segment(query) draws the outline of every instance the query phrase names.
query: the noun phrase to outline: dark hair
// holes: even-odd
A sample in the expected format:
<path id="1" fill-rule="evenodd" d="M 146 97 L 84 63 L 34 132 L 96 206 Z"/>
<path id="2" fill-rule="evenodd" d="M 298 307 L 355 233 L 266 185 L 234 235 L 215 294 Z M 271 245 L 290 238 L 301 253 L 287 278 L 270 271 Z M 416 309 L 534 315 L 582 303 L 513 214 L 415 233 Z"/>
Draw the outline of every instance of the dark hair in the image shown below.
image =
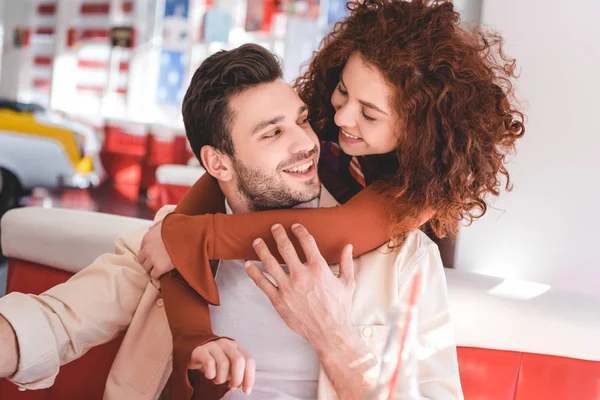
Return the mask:
<path id="1" fill-rule="evenodd" d="M 513 103 L 511 78 L 515 77 L 515 62 L 502 52 L 502 38 L 497 34 L 463 28 L 450 0 L 361 0 L 348 3 L 349 17 L 335 25 L 332 33 L 323 40 L 320 51 L 316 53 L 306 73 L 295 82 L 300 98 L 308 105 L 311 124 L 322 140 L 337 132 L 333 119 L 335 112 L 331 103 L 331 96 L 339 81 L 340 74 L 350 55 L 355 52 L 382 74 L 393 89 L 392 106 L 403 125 L 397 127 L 398 141 L 396 152 L 390 156 L 397 162 L 394 173 L 381 177 L 379 183 L 389 198 L 394 220 L 392 233 L 400 235 L 406 216 L 416 216 L 429 209 L 436 212 L 429 223 L 438 237 L 455 234 L 462 218 L 472 221 L 486 213 L 486 195 L 498 195 L 503 176 L 509 189 L 509 174 L 504 165 L 507 157 L 515 148 L 515 141 L 524 134 L 524 116 Z"/>
<path id="2" fill-rule="evenodd" d="M 187 136 L 193 152 L 200 162 L 200 149 L 206 145 L 212 146 L 218 150 L 233 156 L 234 152 L 230 129 L 233 115 L 229 106 L 230 99 L 245 90 L 261 84 L 272 82 L 282 77 L 281 66 L 276 56 L 263 47 L 255 44 L 246 44 L 232 50 L 218 52 L 204 60 L 194 74 L 183 101 L 182 114 Z"/>

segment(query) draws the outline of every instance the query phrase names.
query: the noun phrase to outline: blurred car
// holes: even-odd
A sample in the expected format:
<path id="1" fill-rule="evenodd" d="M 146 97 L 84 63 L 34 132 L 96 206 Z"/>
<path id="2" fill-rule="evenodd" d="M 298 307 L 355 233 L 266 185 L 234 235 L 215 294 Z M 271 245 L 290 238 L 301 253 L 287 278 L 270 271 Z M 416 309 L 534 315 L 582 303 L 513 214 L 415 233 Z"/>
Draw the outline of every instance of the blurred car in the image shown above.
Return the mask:
<path id="1" fill-rule="evenodd" d="M 103 172 L 98 155 L 101 145 L 97 132 L 89 126 L 72 120 L 65 116 L 49 111 L 38 105 L 0 99 L 0 217 L 9 209 L 18 205 L 20 197 L 35 187 L 53 188 L 66 187 L 85 188 L 99 183 Z"/>

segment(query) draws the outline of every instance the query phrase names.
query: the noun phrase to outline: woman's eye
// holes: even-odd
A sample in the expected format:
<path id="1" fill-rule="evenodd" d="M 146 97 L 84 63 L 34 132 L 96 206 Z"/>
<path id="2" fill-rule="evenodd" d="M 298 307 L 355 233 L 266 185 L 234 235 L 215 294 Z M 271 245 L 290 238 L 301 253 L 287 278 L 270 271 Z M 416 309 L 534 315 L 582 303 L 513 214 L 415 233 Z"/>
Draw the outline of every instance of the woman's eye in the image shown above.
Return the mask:
<path id="1" fill-rule="evenodd" d="M 309 121 L 307 116 L 306 118 L 302 119 L 299 123 L 299 125 L 303 125 L 308 123 Z"/>
<path id="2" fill-rule="evenodd" d="M 362 114 L 365 119 L 369 122 L 373 122 L 377 119 L 368 116 L 363 110 Z"/>
<path id="3" fill-rule="evenodd" d="M 270 133 L 263 136 L 263 139 L 269 139 L 278 136 L 280 133 L 281 135 L 281 130 L 278 129 Z"/>
<path id="4" fill-rule="evenodd" d="M 338 84 L 337 89 L 338 91 L 341 95 L 346 96 L 348 95 L 348 92 L 345 90 L 339 85 Z"/>

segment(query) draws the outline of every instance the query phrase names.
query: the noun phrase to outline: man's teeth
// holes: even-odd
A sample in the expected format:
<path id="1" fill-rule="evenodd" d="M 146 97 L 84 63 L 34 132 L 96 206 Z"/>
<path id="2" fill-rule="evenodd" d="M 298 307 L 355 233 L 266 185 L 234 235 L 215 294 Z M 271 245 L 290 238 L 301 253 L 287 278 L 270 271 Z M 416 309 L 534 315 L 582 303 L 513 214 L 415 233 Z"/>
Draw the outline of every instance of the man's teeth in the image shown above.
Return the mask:
<path id="1" fill-rule="evenodd" d="M 311 161 L 307 163 L 299 166 L 297 167 L 292 168 L 288 170 L 286 170 L 287 172 L 302 173 L 306 172 L 314 163 L 314 161 Z"/>
<path id="2" fill-rule="evenodd" d="M 341 132 L 345 133 L 343 134 L 352 139 L 359 139 L 361 138 L 351 135 L 344 131 Z"/>

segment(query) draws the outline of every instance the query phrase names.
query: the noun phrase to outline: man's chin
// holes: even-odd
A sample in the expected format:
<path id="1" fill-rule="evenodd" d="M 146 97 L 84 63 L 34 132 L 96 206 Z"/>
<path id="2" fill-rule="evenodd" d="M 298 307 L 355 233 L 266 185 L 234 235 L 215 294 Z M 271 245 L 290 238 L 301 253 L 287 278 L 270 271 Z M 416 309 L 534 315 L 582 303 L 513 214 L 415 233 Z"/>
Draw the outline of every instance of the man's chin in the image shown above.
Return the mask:
<path id="1" fill-rule="evenodd" d="M 304 181 L 300 182 L 290 182 L 290 186 L 294 191 L 304 193 L 302 192 L 310 193 L 317 192 L 317 196 L 320 191 L 321 184 L 318 176 L 316 176 L 309 180 Z"/>
<path id="2" fill-rule="evenodd" d="M 313 180 L 304 182 L 301 184 L 296 183 L 292 185 L 288 185 L 288 189 L 291 196 L 295 201 L 298 204 L 306 203 L 315 199 L 320 196 L 321 189 L 321 185 L 318 179 Z"/>

